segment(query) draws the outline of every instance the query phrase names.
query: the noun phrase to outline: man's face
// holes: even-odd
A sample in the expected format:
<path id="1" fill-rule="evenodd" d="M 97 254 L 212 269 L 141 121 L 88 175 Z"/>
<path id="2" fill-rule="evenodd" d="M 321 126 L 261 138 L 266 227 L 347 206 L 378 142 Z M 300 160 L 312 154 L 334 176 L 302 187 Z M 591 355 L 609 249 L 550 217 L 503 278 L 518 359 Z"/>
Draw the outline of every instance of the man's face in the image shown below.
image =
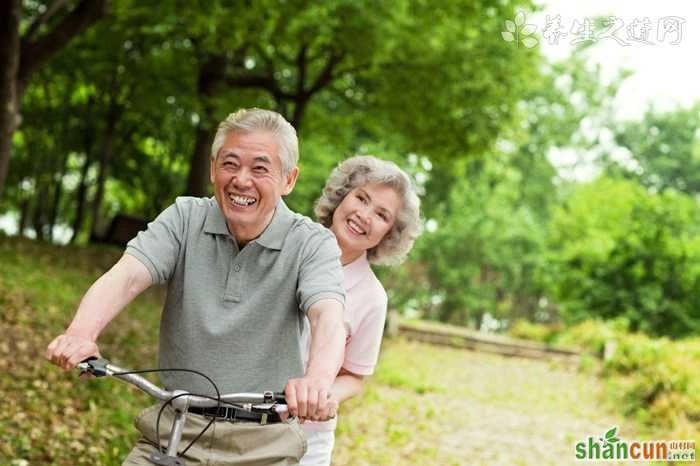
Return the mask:
<path id="1" fill-rule="evenodd" d="M 271 220 L 279 199 L 293 190 L 298 173 L 296 166 L 287 177 L 283 175 L 279 144 L 275 135 L 264 131 L 247 133 L 233 132 L 228 134 L 215 159 L 211 161 L 211 180 L 214 185 L 215 197 L 226 219 L 229 230 L 234 236 L 239 244 L 243 245 L 259 236 L 265 229 Z"/>

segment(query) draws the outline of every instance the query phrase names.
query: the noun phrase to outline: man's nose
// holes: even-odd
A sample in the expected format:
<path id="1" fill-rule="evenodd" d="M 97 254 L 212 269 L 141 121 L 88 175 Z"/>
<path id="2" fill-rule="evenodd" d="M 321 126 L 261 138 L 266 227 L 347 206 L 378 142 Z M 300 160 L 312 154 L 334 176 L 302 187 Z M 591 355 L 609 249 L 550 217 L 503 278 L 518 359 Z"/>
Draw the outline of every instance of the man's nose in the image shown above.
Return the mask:
<path id="1" fill-rule="evenodd" d="M 235 186 L 239 188 L 246 188 L 250 186 L 252 179 L 251 175 L 248 170 L 244 168 L 235 173 L 232 180 Z"/>

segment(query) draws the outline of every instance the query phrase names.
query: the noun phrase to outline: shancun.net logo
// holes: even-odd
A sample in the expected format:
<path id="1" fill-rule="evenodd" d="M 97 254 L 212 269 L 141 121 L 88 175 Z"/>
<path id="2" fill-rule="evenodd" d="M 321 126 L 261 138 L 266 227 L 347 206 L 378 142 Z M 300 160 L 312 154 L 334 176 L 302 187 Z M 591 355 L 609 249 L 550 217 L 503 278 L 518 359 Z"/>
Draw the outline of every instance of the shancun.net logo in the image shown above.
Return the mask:
<path id="1" fill-rule="evenodd" d="M 584 441 L 576 443 L 575 448 L 576 460 L 616 461 L 618 460 L 639 461 L 661 460 L 683 462 L 695 461 L 695 442 L 691 440 L 650 440 L 646 441 L 630 440 L 622 440 L 617 437 L 617 427 L 612 427 L 601 437 L 594 437 L 590 436 Z"/>

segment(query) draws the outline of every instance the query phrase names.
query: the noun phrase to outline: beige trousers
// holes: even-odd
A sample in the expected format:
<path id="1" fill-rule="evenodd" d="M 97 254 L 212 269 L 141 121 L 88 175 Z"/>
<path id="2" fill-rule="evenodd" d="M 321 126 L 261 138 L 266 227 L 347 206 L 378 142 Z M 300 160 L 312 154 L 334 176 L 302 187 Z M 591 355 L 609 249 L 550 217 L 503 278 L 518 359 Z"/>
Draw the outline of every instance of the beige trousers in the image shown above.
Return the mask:
<path id="1" fill-rule="evenodd" d="M 247 422 L 233 422 L 217 420 L 208 429 L 183 456 L 187 466 L 203 465 L 210 466 L 267 466 L 298 465 L 307 448 L 307 443 L 303 433 L 296 420 L 286 422 L 263 425 Z M 142 435 L 133 449 L 124 461 L 122 466 L 154 466 L 148 459 L 149 455 L 156 450 L 156 421 L 160 404 L 148 408 L 140 413 L 135 420 L 135 425 Z M 201 431 L 208 423 L 210 418 L 188 413 L 178 451 L 182 451 Z M 172 408 L 168 407 L 163 412 L 160 422 L 160 444 L 166 448 L 174 415 Z"/>

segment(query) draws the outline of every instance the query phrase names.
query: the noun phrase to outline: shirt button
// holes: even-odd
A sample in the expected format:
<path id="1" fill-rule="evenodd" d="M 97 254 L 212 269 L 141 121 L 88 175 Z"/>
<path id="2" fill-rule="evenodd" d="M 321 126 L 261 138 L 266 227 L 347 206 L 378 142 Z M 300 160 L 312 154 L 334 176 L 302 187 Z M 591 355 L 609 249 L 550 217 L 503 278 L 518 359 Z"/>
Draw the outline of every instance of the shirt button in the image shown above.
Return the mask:
<path id="1" fill-rule="evenodd" d="M 237 264 L 234 268 L 235 272 L 239 272 L 241 268 L 241 266 Z"/>

